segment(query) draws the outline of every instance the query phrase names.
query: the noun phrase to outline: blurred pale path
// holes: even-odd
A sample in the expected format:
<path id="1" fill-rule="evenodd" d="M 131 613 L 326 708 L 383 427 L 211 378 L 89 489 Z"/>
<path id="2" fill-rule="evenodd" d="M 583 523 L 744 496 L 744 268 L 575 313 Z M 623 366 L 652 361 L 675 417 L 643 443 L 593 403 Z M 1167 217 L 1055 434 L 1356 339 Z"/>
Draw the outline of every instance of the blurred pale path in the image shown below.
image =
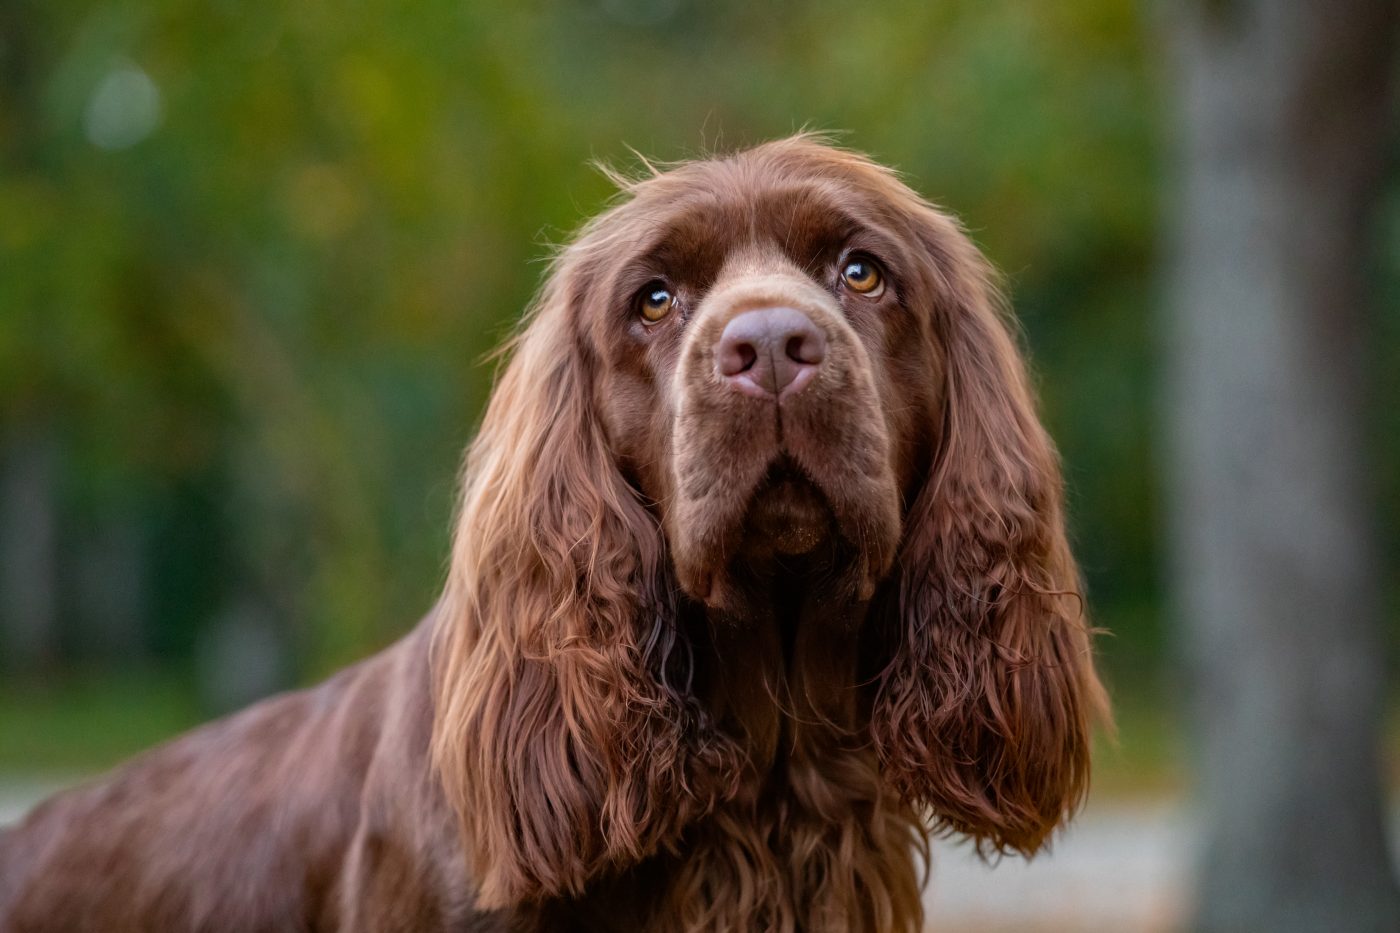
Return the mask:
<path id="1" fill-rule="evenodd" d="M 991 867 L 979 861 L 968 846 L 942 842 L 935 847 L 933 878 L 926 893 L 930 930 L 987 933 L 1123 933 L 1159 933 L 1183 928 L 1191 883 L 1190 860 L 1199 825 L 1179 803 L 1137 803 L 1113 800 L 1092 804 L 1057 841 L 1052 851 L 1030 862 L 1010 857 Z"/>

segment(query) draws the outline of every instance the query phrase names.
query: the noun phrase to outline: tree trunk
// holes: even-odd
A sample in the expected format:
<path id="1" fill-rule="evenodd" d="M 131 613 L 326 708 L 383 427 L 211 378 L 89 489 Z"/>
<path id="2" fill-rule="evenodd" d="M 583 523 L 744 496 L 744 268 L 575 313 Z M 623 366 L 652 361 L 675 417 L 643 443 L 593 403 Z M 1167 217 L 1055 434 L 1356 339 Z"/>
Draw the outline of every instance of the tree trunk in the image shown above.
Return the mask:
<path id="1" fill-rule="evenodd" d="M 1171 227 L 1166 403 L 1175 591 L 1191 672 L 1205 830 L 1195 928 L 1202 931 L 1381 931 L 1400 926 L 1400 897 L 1387 850 L 1378 752 L 1385 677 L 1377 560 L 1364 440 L 1365 311 L 1368 226 L 1382 168 L 1397 31 L 1396 4 L 1388 0 L 1199 0 L 1171 7 L 1178 152 Z"/>

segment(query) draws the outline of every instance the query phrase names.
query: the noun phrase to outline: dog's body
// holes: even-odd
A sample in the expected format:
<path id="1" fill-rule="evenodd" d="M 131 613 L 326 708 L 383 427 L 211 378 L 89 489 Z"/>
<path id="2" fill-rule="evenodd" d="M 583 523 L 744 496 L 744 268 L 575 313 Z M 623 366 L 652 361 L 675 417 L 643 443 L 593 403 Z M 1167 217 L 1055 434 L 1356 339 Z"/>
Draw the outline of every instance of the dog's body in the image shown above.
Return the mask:
<path id="1" fill-rule="evenodd" d="M 869 160 L 801 136 L 627 184 L 629 198 L 589 225 L 556 263 L 496 389 L 469 456 L 448 584 L 433 614 L 399 644 L 313 690 L 273 699 L 145 755 L 102 780 L 49 801 L 0 839 L 0 933 L 83 930 L 617 930 L 912 931 L 921 928 L 920 865 L 930 831 L 961 831 L 986 850 L 1034 853 L 1079 803 L 1087 785 L 1089 725 L 1105 708 L 1063 525 L 1059 470 L 981 258 L 955 224 Z"/>
<path id="2" fill-rule="evenodd" d="M 431 624 L 426 621 L 400 643 L 314 688 L 275 697 L 153 749 L 89 785 L 69 791 L 38 806 L 22 824 L 0 835 L 0 929 L 7 931 L 199 930 L 216 931 L 344 930 L 365 931 L 463 929 L 472 899 L 456 825 L 427 758 L 431 721 L 427 651 Z"/>

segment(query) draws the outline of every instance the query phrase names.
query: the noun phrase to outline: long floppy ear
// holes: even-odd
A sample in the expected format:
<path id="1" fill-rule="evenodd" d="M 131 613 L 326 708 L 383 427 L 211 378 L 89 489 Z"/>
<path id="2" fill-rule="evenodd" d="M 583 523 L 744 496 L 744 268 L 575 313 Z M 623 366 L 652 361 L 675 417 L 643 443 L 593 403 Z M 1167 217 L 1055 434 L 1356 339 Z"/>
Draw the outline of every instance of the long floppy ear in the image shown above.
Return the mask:
<path id="1" fill-rule="evenodd" d="M 675 833 L 707 782 L 695 774 L 718 750 L 703 743 L 697 710 L 670 678 L 684 678 L 686 662 L 659 527 L 614 464 L 594 407 L 594 361 L 586 354 L 577 319 L 584 300 L 567 252 L 547 284 L 490 401 L 481 430 L 466 459 L 463 496 L 434 648 L 435 678 L 433 753 L 450 803 L 459 814 L 482 908 L 501 907 L 545 896 L 578 894 L 592 875 L 645 858 Z"/>
<path id="2" fill-rule="evenodd" d="M 1093 665 L 1090 631 L 1084 617 L 1078 575 L 1065 535 L 1059 459 L 1035 412 L 1028 380 L 985 261 L 952 219 L 921 207 L 921 231 L 937 281 L 933 336 L 942 349 L 944 378 L 940 443 L 924 485 L 910 510 L 885 620 L 892 623 L 893 656 L 882 677 L 872 713 L 872 729 L 886 775 L 911 803 L 930 808 L 937 828 L 973 836 L 980 851 L 1036 852 L 1059 822 L 1075 810 L 1088 789 L 1090 728 L 1108 707 Z"/>

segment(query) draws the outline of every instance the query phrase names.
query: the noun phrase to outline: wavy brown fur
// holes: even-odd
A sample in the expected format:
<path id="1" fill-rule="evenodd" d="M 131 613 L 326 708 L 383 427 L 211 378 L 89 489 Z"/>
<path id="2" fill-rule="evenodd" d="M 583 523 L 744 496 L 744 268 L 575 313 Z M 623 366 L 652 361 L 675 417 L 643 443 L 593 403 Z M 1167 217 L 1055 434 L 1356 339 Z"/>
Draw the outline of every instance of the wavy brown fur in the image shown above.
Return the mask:
<path id="1" fill-rule="evenodd" d="M 0 839 L 0 930 L 457 930 L 914 931 L 923 928 L 922 892 L 931 832 L 966 833 L 985 852 L 1036 852 L 1082 800 L 1089 776 L 1088 728 L 1105 709 L 1066 537 L 1057 457 L 1036 416 L 1026 375 L 986 264 L 956 224 L 870 160 L 807 135 L 650 172 L 560 253 L 513 347 L 466 463 L 448 580 L 437 610 L 399 644 L 315 689 L 274 699 L 155 750 L 88 786 L 53 799 Z M 716 364 L 727 326 L 743 313 L 779 308 L 808 322 L 826 347 L 808 382 L 779 398 L 740 391 Z M 867 296 L 844 285 L 840 270 L 853 254 L 877 264 L 887 287 Z M 653 326 L 641 323 L 636 297 L 661 281 L 677 296 L 672 313 Z"/>

